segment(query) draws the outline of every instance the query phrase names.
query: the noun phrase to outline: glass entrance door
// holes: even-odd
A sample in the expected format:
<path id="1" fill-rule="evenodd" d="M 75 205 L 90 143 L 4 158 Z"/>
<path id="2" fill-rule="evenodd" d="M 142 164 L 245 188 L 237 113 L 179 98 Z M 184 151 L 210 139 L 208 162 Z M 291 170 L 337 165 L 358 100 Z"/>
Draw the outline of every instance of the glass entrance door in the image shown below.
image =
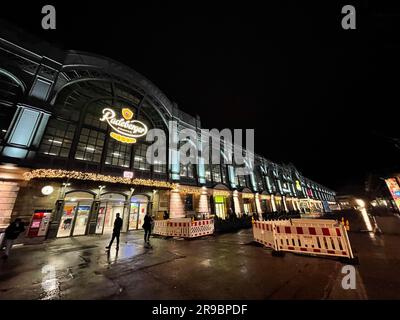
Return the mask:
<path id="1" fill-rule="evenodd" d="M 131 202 L 131 207 L 129 219 L 129 226 L 128 230 L 134 230 L 141 229 L 144 222 L 144 218 L 147 213 L 147 203 L 139 202 L 133 202 L 132 204 Z"/>
<path id="2" fill-rule="evenodd" d="M 214 197 L 215 207 L 215 212 L 217 216 L 218 217 L 222 219 L 226 219 L 227 212 L 225 204 L 225 197 L 221 196 L 216 196 Z"/>
<path id="3" fill-rule="evenodd" d="M 73 235 L 76 236 L 81 235 L 85 235 L 86 233 L 87 226 L 89 219 L 90 212 L 91 208 L 91 204 L 83 203 L 79 203 L 76 212 L 75 225 L 74 223 Z"/>
<path id="4" fill-rule="evenodd" d="M 97 234 L 101 234 L 103 233 L 103 229 L 105 220 L 106 207 L 105 205 L 101 205 L 99 209 L 98 215 L 97 218 L 96 229 L 95 233 Z"/>

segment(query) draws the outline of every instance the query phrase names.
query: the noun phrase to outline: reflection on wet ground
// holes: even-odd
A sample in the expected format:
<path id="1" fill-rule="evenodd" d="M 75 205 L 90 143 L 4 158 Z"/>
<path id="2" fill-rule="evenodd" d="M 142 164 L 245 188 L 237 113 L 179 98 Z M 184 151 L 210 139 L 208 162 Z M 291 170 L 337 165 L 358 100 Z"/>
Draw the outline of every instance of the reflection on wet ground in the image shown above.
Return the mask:
<path id="1" fill-rule="evenodd" d="M 396 279 L 399 261 L 398 236 L 376 236 L 372 239 L 365 233 L 349 233 L 353 248 L 360 258 L 360 264 L 357 268 L 357 290 L 345 290 L 341 288 L 341 269 L 343 265 L 335 259 L 313 258 L 290 254 L 280 257 L 272 257 L 269 249 L 253 244 L 251 230 L 243 230 L 239 232 L 206 237 L 198 240 L 185 240 L 152 238 L 153 249 L 143 246 L 143 235 L 141 231 L 121 235 L 120 250 L 113 247 L 108 252 L 105 248 L 109 239 L 105 236 L 93 236 L 59 239 L 43 244 L 15 248 L 8 260 L 0 262 L 0 299 L 7 299 L 323 299 L 400 298 L 400 282 Z"/>

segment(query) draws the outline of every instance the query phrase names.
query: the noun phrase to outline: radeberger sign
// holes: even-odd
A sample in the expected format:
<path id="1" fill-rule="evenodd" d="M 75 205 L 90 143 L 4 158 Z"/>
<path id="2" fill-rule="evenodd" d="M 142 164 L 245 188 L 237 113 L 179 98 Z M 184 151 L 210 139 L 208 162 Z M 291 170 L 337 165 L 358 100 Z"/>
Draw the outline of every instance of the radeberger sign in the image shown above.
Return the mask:
<path id="1" fill-rule="evenodd" d="M 136 143 L 136 139 L 145 135 L 149 131 L 146 125 L 140 121 L 136 120 L 132 120 L 134 115 L 133 111 L 128 108 L 123 108 L 121 113 L 123 117 L 118 119 L 114 110 L 110 108 L 106 108 L 102 110 L 103 115 L 101 119 L 100 117 L 100 121 L 106 121 L 113 130 L 110 134 L 111 137 L 116 140 L 125 143 Z"/>

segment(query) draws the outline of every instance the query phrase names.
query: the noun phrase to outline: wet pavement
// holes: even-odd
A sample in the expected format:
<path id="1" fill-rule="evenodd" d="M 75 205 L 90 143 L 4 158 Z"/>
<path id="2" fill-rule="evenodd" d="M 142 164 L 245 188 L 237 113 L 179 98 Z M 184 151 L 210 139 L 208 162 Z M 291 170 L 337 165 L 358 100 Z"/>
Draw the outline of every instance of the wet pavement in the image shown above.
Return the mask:
<path id="1" fill-rule="evenodd" d="M 356 266 L 356 290 L 344 290 L 341 285 L 344 274 L 340 273 L 344 264 L 334 259 L 302 256 L 288 253 L 283 257 L 273 257 L 270 250 L 253 243 L 251 229 L 228 234 L 216 235 L 193 240 L 151 238 L 153 249 L 143 246 L 143 231 L 138 231 L 121 235 L 121 244 L 118 253 L 113 246 L 108 255 L 105 248 L 109 240 L 108 236 L 86 236 L 53 240 L 41 245 L 27 245 L 13 248 L 11 255 L 7 261 L 0 260 L 0 299 L 385 299 L 400 299 L 400 280 L 397 275 L 400 263 L 399 235 L 388 235 L 371 237 L 369 233 L 350 233 L 351 242 L 360 259 L 360 265 Z"/>

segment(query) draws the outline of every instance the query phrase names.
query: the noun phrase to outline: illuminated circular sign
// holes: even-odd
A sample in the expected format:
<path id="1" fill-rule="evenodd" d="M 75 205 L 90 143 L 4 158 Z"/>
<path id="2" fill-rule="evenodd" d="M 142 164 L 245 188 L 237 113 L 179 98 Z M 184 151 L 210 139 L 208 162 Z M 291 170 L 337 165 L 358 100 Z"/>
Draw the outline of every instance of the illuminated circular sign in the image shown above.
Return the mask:
<path id="1" fill-rule="evenodd" d="M 110 134 L 111 137 L 116 140 L 125 143 L 135 143 L 137 138 L 144 136 L 149 131 L 146 125 L 140 121 L 136 120 L 132 120 L 134 113 L 128 108 L 123 108 L 121 113 L 123 117 L 118 119 L 114 110 L 110 108 L 106 108 L 102 110 L 103 115 L 101 119 L 100 117 L 100 121 L 106 121 L 113 130 Z"/>
<path id="2" fill-rule="evenodd" d="M 49 195 L 53 193 L 54 189 L 52 186 L 45 186 L 41 189 L 41 193 L 44 195 Z"/>

